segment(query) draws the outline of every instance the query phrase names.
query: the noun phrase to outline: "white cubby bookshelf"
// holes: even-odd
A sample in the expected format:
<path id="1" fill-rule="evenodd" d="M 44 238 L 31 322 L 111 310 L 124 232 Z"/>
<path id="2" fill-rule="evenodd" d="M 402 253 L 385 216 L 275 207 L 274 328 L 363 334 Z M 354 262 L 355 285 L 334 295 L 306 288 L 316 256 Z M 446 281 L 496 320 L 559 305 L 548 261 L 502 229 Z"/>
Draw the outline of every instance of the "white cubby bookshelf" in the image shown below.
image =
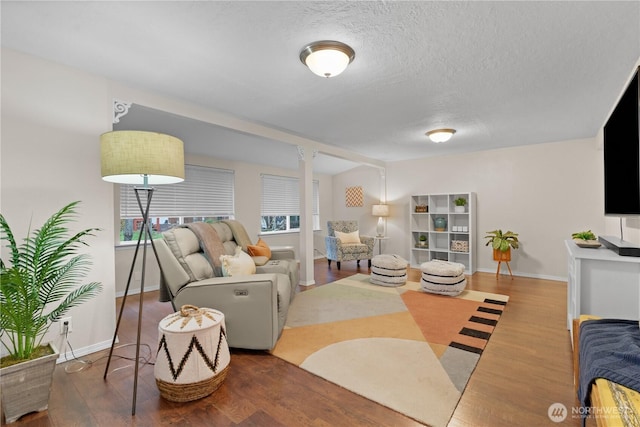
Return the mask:
<path id="1" fill-rule="evenodd" d="M 475 236 L 476 194 L 471 192 L 463 193 L 429 194 L 414 195 L 410 196 L 409 211 L 409 221 L 410 227 L 409 240 L 410 266 L 418 269 L 422 263 L 436 259 L 461 263 L 465 266 L 465 274 L 471 274 L 475 273 L 475 264 L 476 240 Z M 467 200 L 464 212 L 456 212 L 454 200 L 461 197 Z M 436 230 L 436 218 L 445 218 L 447 227 L 442 230 Z M 427 248 L 419 246 L 419 239 L 421 235 L 426 236 L 428 244 Z M 428 212 L 417 211 L 416 207 L 423 207 L 427 206 Z"/>

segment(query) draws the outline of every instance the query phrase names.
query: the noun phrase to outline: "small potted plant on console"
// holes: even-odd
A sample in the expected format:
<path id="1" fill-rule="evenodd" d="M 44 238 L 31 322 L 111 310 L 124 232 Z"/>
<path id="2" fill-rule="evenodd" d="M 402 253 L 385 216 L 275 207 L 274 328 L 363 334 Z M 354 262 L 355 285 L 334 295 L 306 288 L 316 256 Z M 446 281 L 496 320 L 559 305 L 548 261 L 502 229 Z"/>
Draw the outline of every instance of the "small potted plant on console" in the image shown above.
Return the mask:
<path id="1" fill-rule="evenodd" d="M 598 240 L 596 235 L 590 230 L 586 230 L 588 231 L 584 231 L 572 233 L 572 238 L 577 246 L 587 248 L 597 248 L 601 246 L 601 244 Z"/>

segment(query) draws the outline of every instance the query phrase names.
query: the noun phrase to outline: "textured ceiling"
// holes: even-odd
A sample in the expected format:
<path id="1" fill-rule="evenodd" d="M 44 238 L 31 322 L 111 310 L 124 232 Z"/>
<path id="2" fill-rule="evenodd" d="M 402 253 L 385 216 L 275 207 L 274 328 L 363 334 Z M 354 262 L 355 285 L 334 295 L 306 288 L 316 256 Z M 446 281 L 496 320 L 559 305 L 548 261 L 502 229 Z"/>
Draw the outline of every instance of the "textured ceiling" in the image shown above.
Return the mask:
<path id="1" fill-rule="evenodd" d="M 523 2 L 389 2 L 205 2 L 61 2 L 1 1 L 2 45 L 99 74 L 121 83 L 179 99 L 329 145 L 341 147 L 375 159 L 389 161 L 596 136 L 640 58 L 640 1 L 577 2 L 559 1 Z M 355 60 L 343 74 L 328 80 L 314 75 L 299 62 L 299 49 L 314 40 L 337 39 L 355 48 Z M 214 137 L 209 145 L 186 142 L 188 151 L 233 158 L 242 154 L 244 161 L 268 162 L 263 149 L 268 142 L 255 137 L 243 139 L 241 134 Z M 453 127 L 458 131 L 450 143 L 437 145 L 427 142 L 424 132 L 437 127 Z M 272 154 L 288 147 L 275 143 Z"/>

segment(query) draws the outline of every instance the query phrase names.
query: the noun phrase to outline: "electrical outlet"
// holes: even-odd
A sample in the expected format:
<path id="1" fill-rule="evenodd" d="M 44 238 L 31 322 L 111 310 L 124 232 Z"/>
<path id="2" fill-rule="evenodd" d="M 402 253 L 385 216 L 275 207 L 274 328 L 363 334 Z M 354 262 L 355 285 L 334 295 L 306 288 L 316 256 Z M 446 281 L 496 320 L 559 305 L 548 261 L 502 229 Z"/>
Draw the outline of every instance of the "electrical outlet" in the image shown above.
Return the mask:
<path id="1" fill-rule="evenodd" d="M 70 333 L 73 331 L 72 324 L 72 317 L 67 317 L 63 318 L 59 321 L 60 325 L 60 334 L 65 336 L 65 332 Z M 67 323 L 66 325 L 64 324 Z M 66 330 L 64 329 L 67 328 Z"/>

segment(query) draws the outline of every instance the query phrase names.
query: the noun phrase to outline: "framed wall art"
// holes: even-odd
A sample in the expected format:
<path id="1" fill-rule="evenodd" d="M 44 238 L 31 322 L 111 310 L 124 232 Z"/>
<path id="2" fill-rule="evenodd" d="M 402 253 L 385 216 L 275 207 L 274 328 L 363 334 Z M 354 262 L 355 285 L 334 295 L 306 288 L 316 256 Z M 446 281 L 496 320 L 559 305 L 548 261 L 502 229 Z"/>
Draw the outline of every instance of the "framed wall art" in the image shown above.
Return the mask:
<path id="1" fill-rule="evenodd" d="M 364 204 L 363 188 L 360 186 L 355 186 L 353 187 L 347 187 L 345 191 L 345 199 L 346 207 L 362 207 Z"/>

